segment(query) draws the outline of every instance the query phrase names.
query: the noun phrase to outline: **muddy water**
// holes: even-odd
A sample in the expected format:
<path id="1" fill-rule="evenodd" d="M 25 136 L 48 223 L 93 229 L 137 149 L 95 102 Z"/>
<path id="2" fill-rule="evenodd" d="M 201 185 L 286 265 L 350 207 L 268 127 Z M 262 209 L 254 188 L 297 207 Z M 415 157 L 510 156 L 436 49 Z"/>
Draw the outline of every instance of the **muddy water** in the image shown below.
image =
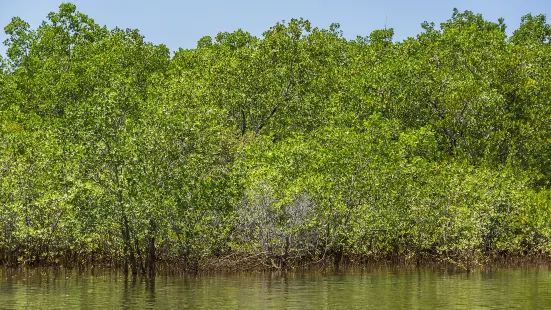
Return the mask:
<path id="1" fill-rule="evenodd" d="M 191 277 L 158 276 L 154 281 L 138 278 L 134 280 L 108 271 L 77 273 L 68 271 L 26 270 L 12 270 L 0 269 L 0 309 L 125 309 L 129 308 L 162 309 L 435 309 L 444 307 L 450 309 L 536 309 L 551 308 L 551 270 L 546 268 L 488 270 L 466 273 L 421 269 L 380 269 L 339 273 L 315 273 L 226 275 Z"/>

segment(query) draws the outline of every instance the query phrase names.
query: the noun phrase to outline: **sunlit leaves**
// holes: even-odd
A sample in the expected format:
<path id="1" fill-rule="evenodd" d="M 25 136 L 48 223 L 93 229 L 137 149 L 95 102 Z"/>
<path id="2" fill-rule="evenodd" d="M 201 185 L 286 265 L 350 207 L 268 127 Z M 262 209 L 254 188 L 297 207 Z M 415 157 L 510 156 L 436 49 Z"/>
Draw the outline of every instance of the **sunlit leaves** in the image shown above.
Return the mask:
<path id="1" fill-rule="evenodd" d="M 301 18 L 275 24 L 258 38 L 241 29 L 200 39 L 196 49 L 180 50 L 171 55 L 165 46 L 151 44 L 136 30 L 101 27 L 71 4 L 63 4 L 35 29 L 18 17 L 6 26 L 8 55 L 0 61 L 0 259 L 7 264 L 80 263 L 94 259 L 107 264 L 130 264 L 135 272 L 144 271 L 157 253 L 166 262 L 181 260 L 187 269 L 197 269 L 201 260 L 234 252 L 253 255 L 276 269 L 297 262 L 356 255 L 376 257 L 435 258 L 469 264 L 490 253 L 549 253 L 549 182 L 551 178 L 550 30 L 544 15 L 524 15 L 520 28 L 507 38 L 504 21 L 491 22 L 470 11 L 454 11 L 450 19 L 440 25 L 424 22 L 420 35 L 395 43 L 392 29 L 377 30 L 355 40 L 345 40 L 337 23 L 324 30 Z"/>

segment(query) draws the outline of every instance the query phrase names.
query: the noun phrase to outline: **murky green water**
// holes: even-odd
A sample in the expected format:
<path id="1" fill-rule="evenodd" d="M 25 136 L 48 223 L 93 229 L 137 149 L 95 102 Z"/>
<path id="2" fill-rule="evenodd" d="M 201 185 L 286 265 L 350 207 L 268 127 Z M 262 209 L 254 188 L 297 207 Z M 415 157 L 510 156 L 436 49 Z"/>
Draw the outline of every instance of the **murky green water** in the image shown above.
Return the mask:
<path id="1" fill-rule="evenodd" d="M 530 269 L 500 270 L 470 273 L 454 273 L 430 270 L 403 270 L 382 269 L 360 272 L 349 272 L 338 274 L 289 274 L 285 276 L 274 274 L 186 277 L 157 277 L 154 281 L 139 279 L 127 280 L 121 275 L 105 273 L 96 274 L 26 270 L 13 271 L 0 269 L 0 309 L 124 309 L 129 308 L 190 309 L 433 309 L 445 307 L 449 309 L 502 309 L 506 308 L 533 309 L 551 308 L 551 271 L 547 268 L 532 268 Z"/>

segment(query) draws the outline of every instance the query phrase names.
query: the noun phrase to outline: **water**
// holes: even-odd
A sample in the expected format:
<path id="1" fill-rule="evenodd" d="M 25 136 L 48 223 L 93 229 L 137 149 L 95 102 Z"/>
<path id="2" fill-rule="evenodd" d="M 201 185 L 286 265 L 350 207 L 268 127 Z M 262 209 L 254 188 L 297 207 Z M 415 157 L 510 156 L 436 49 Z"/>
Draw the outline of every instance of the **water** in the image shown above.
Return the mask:
<path id="1" fill-rule="evenodd" d="M 532 309 L 551 308 L 551 273 L 549 268 L 532 268 L 528 269 L 506 269 L 469 273 L 458 273 L 430 270 L 379 269 L 370 271 L 323 274 L 316 273 L 272 274 L 225 275 L 192 277 L 158 277 L 153 281 L 143 279 L 125 280 L 124 276 L 106 272 L 93 274 L 31 270 L 11 270 L 0 269 L 0 309 L 124 309 L 128 308 L 163 309 L 435 309 L 439 308 L 458 309 Z"/>

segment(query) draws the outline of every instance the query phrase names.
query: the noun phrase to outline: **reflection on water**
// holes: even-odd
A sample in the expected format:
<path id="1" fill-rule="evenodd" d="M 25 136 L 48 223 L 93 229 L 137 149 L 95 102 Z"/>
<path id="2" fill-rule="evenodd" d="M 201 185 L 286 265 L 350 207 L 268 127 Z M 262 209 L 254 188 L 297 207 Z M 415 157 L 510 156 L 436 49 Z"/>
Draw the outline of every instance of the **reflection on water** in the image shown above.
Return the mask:
<path id="1" fill-rule="evenodd" d="M 79 273 L 67 271 L 23 270 L 0 269 L 0 309 L 106 309 L 147 308 L 170 309 L 318 309 L 431 309 L 444 307 L 453 309 L 502 308 L 528 308 L 537 309 L 551 307 L 551 274 L 548 268 L 533 268 L 529 269 L 499 270 L 469 273 L 454 273 L 424 269 L 417 270 L 391 269 L 379 269 L 360 272 L 348 272 L 337 274 L 299 273 L 283 275 L 279 274 L 261 274 L 182 277 L 159 276 L 154 280 L 139 278 L 126 278 L 122 275 L 105 271 L 97 273 Z"/>

